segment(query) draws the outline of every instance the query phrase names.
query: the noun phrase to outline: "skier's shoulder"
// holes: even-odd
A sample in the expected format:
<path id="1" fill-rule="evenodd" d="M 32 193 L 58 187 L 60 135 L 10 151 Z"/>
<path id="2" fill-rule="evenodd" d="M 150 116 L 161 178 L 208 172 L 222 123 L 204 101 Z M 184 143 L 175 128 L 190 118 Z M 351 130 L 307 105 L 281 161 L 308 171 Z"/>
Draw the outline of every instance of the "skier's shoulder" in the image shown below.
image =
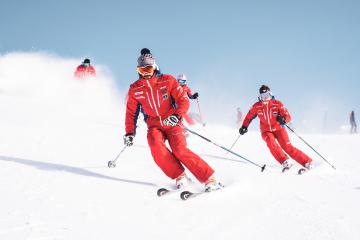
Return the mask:
<path id="1" fill-rule="evenodd" d="M 76 69 L 77 69 L 78 71 L 83 70 L 86 68 L 82 65 L 78 65 Z"/>
<path id="2" fill-rule="evenodd" d="M 158 80 L 159 84 L 161 82 L 177 82 L 175 77 L 169 74 L 159 74 Z"/>
<path id="3" fill-rule="evenodd" d="M 134 82 L 131 84 L 130 85 L 129 91 L 134 90 L 136 90 L 145 86 L 143 80 L 142 82 L 140 77 L 139 79 Z"/>
<path id="4" fill-rule="evenodd" d="M 184 91 L 188 91 L 189 89 L 189 87 L 185 84 L 181 85 L 181 86 Z"/>
<path id="5" fill-rule="evenodd" d="M 262 106 L 261 102 L 259 101 L 255 102 L 252 106 L 252 110 L 254 108 L 261 108 Z"/>
<path id="6" fill-rule="evenodd" d="M 283 105 L 282 101 L 278 100 L 274 98 L 271 100 L 271 103 L 274 105 L 284 106 Z"/>
<path id="7" fill-rule="evenodd" d="M 90 65 L 89 67 L 88 65 L 88 69 L 92 71 L 96 71 L 95 70 L 94 66 Z"/>

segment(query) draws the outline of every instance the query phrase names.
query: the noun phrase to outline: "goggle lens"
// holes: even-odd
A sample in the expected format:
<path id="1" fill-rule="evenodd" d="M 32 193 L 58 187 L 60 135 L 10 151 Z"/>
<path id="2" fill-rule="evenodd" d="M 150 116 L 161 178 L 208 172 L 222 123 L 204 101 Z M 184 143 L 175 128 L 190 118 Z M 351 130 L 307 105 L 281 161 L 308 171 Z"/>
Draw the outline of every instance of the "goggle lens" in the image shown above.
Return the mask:
<path id="1" fill-rule="evenodd" d="M 178 81 L 181 85 L 185 84 L 186 80 L 180 79 L 178 79 Z"/>
<path id="2" fill-rule="evenodd" d="M 138 73 L 142 75 L 142 76 L 147 75 L 152 75 L 154 73 L 154 69 L 153 66 L 146 66 L 144 67 L 138 67 L 137 69 Z"/>
<path id="3" fill-rule="evenodd" d="M 272 94 L 269 90 L 268 92 L 262 93 L 261 93 L 259 97 L 261 101 L 262 100 L 265 100 L 272 97 Z"/>

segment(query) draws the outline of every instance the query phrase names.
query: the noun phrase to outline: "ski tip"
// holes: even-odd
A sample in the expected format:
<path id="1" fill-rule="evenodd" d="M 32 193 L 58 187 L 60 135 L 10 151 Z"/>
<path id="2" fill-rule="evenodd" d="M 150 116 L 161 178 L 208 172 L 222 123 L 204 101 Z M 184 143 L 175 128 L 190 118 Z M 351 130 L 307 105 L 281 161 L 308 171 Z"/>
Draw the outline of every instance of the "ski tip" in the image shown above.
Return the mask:
<path id="1" fill-rule="evenodd" d="M 305 171 L 306 173 L 306 169 L 304 168 L 300 168 L 298 171 L 298 175 L 302 175 Z"/>
<path id="2" fill-rule="evenodd" d="M 161 197 L 162 196 L 168 192 L 169 192 L 169 190 L 165 188 L 161 188 L 157 190 L 157 196 Z"/>
<path id="3" fill-rule="evenodd" d="M 263 172 L 265 170 L 266 164 L 264 164 L 261 168 L 261 172 Z"/>
<path id="4" fill-rule="evenodd" d="M 192 195 L 194 194 L 188 191 L 183 191 L 182 193 L 181 191 L 180 198 L 185 201 L 186 200 Z"/>

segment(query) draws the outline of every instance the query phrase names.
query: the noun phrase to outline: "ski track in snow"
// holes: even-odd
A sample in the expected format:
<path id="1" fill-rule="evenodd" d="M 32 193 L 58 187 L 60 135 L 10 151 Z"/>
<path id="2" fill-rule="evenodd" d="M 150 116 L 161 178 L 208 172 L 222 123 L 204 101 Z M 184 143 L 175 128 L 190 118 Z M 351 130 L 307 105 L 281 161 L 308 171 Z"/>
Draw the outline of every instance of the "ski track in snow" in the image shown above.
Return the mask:
<path id="1" fill-rule="evenodd" d="M 78 82 L 71 78 L 73 71 L 78 62 L 38 53 L 14 53 L 0 57 L 0 177 L 0 239 L 12 240 L 25 239 L 226 239 L 292 239 L 296 240 L 333 239 L 360 240 L 359 204 L 360 200 L 360 166 L 356 152 L 360 142 L 360 135 L 302 135 L 305 139 L 316 147 L 338 170 L 333 170 L 296 137 L 289 133 L 294 145 L 306 152 L 313 158 L 316 165 L 315 169 L 301 176 L 297 175 L 298 165 L 283 174 L 280 167 L 271 156 L 258 132 L 251 132 L 241 137 L 233 150 L 259 164 L 267 164 L 266 170 L 261 174 L 260 169 L 192 135 L 188 139 L 188 145 L 194 152 L 198 153 L 216 170 L 217 176 L 226 185 L 224 189 L 181 202 L 178 192 L 158 199 L 156 192 L 159 187 L 171 187 L 173 182 L 162 174 L 153 161 L 146 143 L 146 125 L 140 121 L 135 145 L 123 152 L 114 169 L 107 168 L 107 162 L 115 157 L 122 148 L 124 113 L 123 97 L 115 89 L 109 76 L 100 67 L 98 80 Z M 237 135 L 237 129 L 208 124 L 205 128 L 196 125 L 192 129 L 224 146 L 230 146 Z M 192 177 L 195 183 L 191 188 L 198 191 L 204 188 Z M 24 71 L 17 71 L 20 64 Z"/>

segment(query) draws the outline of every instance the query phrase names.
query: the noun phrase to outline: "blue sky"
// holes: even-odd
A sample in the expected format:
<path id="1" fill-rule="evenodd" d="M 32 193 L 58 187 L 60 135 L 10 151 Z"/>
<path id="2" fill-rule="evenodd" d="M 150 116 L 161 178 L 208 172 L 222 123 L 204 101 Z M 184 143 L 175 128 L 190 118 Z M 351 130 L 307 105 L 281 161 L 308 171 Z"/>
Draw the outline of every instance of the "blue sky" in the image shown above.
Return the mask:
<path id="1" fill-rule="evenodd" d="M 94 65 L 101 64 L 108 65 L 115 77 L 120 89 L 126 89 L 130 83 L 136 79 L 136 60 L 142 47 L 151 48 L 163 72 L 175 75 L 183 71 L 188 77 L 190 87 L 199 92 L 204 111 L 208 116 L 220 121 L 231 122 L 235 116 L 235 110 L 238 105 L 246 112 L 256 99 L 259 86 L 264 83 L 269 85 L 278 98 L 284 102 L 294 116 L 294 120 L 308 122 L 319 128 L 326 111 L 330 129 L 348 122 L 348 115 L 351 110 L 360 111 L 358 96 L 360 69 L 360 2 L 347 0 L 261 1 L 201 1 L 141 1 L 78 1 L 62 0 L 37 1 L 1 0 L 0 5 L 0 54 L 15 51 L 46 51 L 65 57 L 79 58 L 90 57 Z"/>

